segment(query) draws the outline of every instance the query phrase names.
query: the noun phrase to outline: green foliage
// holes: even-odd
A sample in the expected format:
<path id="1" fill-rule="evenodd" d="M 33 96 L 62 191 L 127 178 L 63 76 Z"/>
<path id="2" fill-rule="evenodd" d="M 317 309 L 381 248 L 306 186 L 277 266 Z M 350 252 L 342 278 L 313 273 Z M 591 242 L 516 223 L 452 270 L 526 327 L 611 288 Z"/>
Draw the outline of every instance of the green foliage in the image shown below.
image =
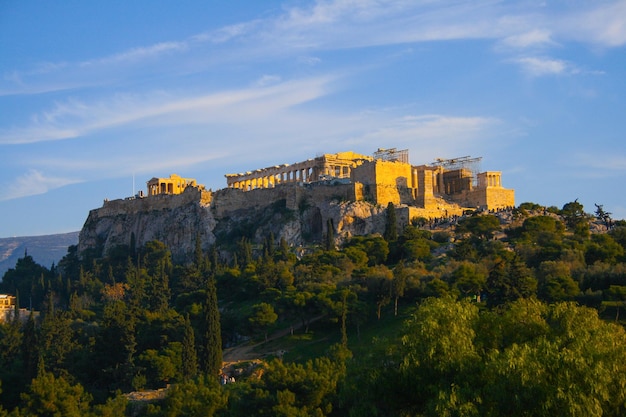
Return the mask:
<path id="1" fill-rule="evenodd" d="M 345 244 L 345 248 L 349 248 L 351 247 L 359 249 L 366 253 L 368 257 L 368 265 L 372 266 L 384 263 L 389 253 L 389 246 L 386 240 L 381 235 L 370 235 L 368 236 L 354 236 L 350 241 Z"/>
<path id="2" fill-rule="evenodd" d="M 350 355 L 345 349 L 339 348 L 334 350 L 335 354 L 332 359 L 326 357 L 309 361 L 304 364 L 286 363 L 279 360 L 273 360 L 266 365 L 261 380 L 251 382 L 251 386 L 237 389 L 237 396 L 228 408 L 241 411 L 238 415 L 260 416 L 264 415 L 281 416 L 328 416 L 333 412 L 338 399 L 336 393 L 340 382 L 345 375 L 345 361 Z"/>
<path id="3" fill-rule="evenodd" d="M 195 334 L 188 315 L 186 315 L 185 319 L 184 336 L 182 344 L 181 360 L 182 362 L 182 374 L 185 381 L 193 378 L 197 375 L 198 369 L 198 364 L 195 340 Z"/>
<path id="4" fill-rule="evenodd" d="M 395 205 L 391 202 L 389 202 L 386 209 L 386 219 L 384 237 L 387 242 L 392 242 L 398 239 L 397 223 Z"/>
<path id="5" fill-rule="evenodd" d="M 564 205 L 561 211 L 561 215 L 562 215 L 568 228 L 576 235 L 583 238 L 589 236 L 589 221 L 588 216 L 585 212 L 582 204 L 575 200 Z"/>
<path id="6" fill-rule="evenodd" d="M 188 264 L 173 264 L 168 248 L 156 240 L 141 248 L 117 247 L 100 259 L 70 248 L 57 269 L 45 270 L 25 255 L 3 284 L 19 290 L 22 303 L 32 295 L 41 299 L 41 318 L 0 324 L 0 378 L 2 389 L 0 414 L 32 415 L 35 398 L 83 398 L 82 415 L 122 415 L 127 402 L 115 391 L 170 386 L 170 399 L 145 407 L 145 415 L 484 415 L 623 415 L 623 365 L 615 359 L 623 356 L 623 332 L 598 319 L 597 312 L 562 302 L 574 300 L 599 309 L 606 320 L 619 322 L 624 305 L 626 228 L 622 222 L 613 222 L 609 233 L 589 233 L 589 218 L 576 201 L 561 210 L 522 204 L 514 227 L 507 229 L 496 216 L 480 214 L 460 218 L 454 237 L 448 227 L 423 230 L 413 223 L 389 243 L 382 235 L 354 236 L 339 249 L 333 245 L 291 249 L 283 237 L 278 244 L 269 230 L 258 243 L 250 230 L 224 245 L 214 246 L 206 256 L 198 242 Z M 268 333 L 273 329 L 287 333 L 288 342 L 274 338 L 259 350 L 291 349 L 282 360 L 265 366 L 260 379 L 237 377 L 237 383 L 221 387 L 215 384 L 222 364 L 222 346 L 241 342 L 242 338 Z M 66 394 L 52 397 L 40 385 L 28 386 L 37 375 L 54 383 Z M 401 333 L 395 323 L 417 306 Z M 328 342 L 341 346 L 334 354 L 326 351 Z M 382 338 L 372 345 L 369 340 L 375 333 Z M 349 346 L 356 355 L 341 354 Z M 99 405 L 89 405 L 92 396 Z"/>
<path id="7" fill-rule="evenodd" d="M 22 394 L 23 407 L 20 412 L 26 416 L 57 417 L 82 417 L 86 415 L 89 409 L 89 404 L 92 398 L 84 389 L 81 385 L 70 385 L 63 377 L 56 378 L 52 373 L 44 372 L 33 379 L 28 392 Z"/>
<path id="8" fill-rule="evenodd" d="M 522 298 L 527 298 L 536 294 L 538 283 L 531 270 L 517 257 L 512 260 L 508 261 L 502 259 L 497 262 L 489 273 L 487 280 L 487 284 L 486 291 L 488 296 L 487 301 L 490 306 L 495 306 L 504 304 Z"/>
<path id="9" fill-rule="evenodd" d="M 569 264 L 561 261 L 546 261 L 541 263 L 537 274 L 539 285 L 538 291 L 542 298 L 548 301 L 566 301 L 571 300 L 579 294 L 580 290 L 577 282 L 572 277 Z"/>
<path id="10" fill-rule="evenodd" d="M 495 215 L 476 215 L 464 218 L 458 223 L 457 229 L 457 233 L 470 233 L 477 238 L 485 240 L 491 239 L 496 231 L 500 229 L 500 221 Z"/>
<path id="11" fill-rule="evenodd" d="M 224 409 L 228 401 L 228 393 L 222 390 L 217 382 L 217 377 L 200 377 L 194 380 L 192 379 L 174 386 L 169 390 L 165 399 L 159 406 L 153 408 L 149 411 L 148 416 L 153 417 L 174 417 L 178 416 L 199 417 L 211 417 L 217 415 L 220 411 Z"/>
<path id="12" fill-rule="evenodd" d="M 6 271 L 0 282 L 0 293 L 7 294 L 19 294 L 22 300 L 30 300 L 34 308 L 38 310 L 42 308 L 46 292 L 50 290 L 60 291 L 59 285 L 52 279 L 51 272 L 46 268 L 36 263 L 31 255 L 26 254 L 17 260 L 15 267 Z"/>
<path id="13" fill-rule="evenodd" d="M 215 280 L 213 276 L 208 276 L 207 283 L 206 297 L 203 308 L 203 318 L 201 326 L 203 330 L 202 347 L 202 360 L 200 361 L 201 371 L 209 378 L 215 377 L 219 374 L 222 364 L 222 344 L 220 315 L 218 306 L 217 293 L 215 285 Z"/>
<path id="14" fill-rule="evenodd" d="M 271 304 L 263 303 L 265 302 L 254 305 L 252 308 L 253 312 L 249 319 L 249 321 L 252 325 L 257 327 L 264 331 L 265 337 L 265 341 L 267 341 L 267 329 L 276 322 L 278 316 L 275 312 Z"/>
<path id="15" fill-rule="evenodd" d="M 592 264 L 596 262 L 601 262 L 614 263 L 623 257 L 625 252 L 623 247 L 619 244 L 608 234 L 595 234 L 591 236 L 591 240 L 587 242 L 585 250 L 585 260 L 587 264 Z"/>
<path id="16" fill-rule="evenodd" d="M 626 352 L 626 335 L 623 328 L 603 322 L 594 311 L 567 303 L 547 305 L 531 300 L 520 300 L 499 311 L 481 313 L 475 305 L 446 298 L 426 300 L 408 322 L 400 347 L 395 349 L 390 344 L 386 351 L 357 364 L 349 370 L 347 382 L 358 384 L 358 390 L 344 390 L 345 405 L 353 416 L 396 415 L 413 415 L 434 416 L 449 415 L 520 416 L 585 415 L 620 416 L 626 411 L 626 394 L 622 388 L 626 382 L 626 366 L 620 357 Z"/>

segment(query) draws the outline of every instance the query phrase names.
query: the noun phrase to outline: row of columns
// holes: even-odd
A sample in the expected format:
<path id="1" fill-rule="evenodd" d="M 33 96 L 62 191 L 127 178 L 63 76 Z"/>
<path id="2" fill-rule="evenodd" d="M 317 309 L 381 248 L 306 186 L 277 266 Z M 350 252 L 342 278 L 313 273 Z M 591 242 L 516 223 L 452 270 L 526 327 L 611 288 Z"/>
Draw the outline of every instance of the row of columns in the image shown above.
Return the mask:
<path id="1" fill-rule="evenodd" d="M 259 188 L 272 188 L 281 183 L 298 182 L 306 183 L 320 180 L 325 176 L 339 178 L 350 178 L 351 168 L 349 163 L 337 164 L 320 164 L 319 161 L 310 160 L 299 164 L 277 166 L 239 174 L 227 174 L 227 187 L 240 189 L 247 191 Z"/>
<path id="2" fill-rule="evenodd" d="M 501 172 L 490 171 L 479 174 L 479 188 L 496 187 L 502 187 L 501 180 Z"/>

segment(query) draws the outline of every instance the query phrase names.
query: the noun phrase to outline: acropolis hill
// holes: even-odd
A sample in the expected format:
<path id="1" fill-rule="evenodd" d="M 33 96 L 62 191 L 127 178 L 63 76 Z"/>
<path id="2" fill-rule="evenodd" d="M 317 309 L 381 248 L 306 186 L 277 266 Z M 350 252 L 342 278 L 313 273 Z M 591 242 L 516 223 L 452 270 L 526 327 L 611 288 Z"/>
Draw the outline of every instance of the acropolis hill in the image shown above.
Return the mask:
<path id="1" fill-rule="evenodd" d="M 370 156 L 349 152 L 326 154 L 294 164 L 284 164 L 226 176 L 227 187 L 216 191 L 208 190 L 194 179 L 184 178 L 174 174 L 167 178 L 153 178 L 147 182 L 147 194 L 140 193 L 135 197 L 122 200 L 105 201 L 103 207 L 91 211 L 80 234 L 79 252 L 90 249 L 105 252 L 115 245 L 129 245 L 133 235 L 138 247 L 153 239 L 164 241 L 175 257 L 182 258 L 192 251 L 198 236 L 206 248 L 222 238 L 243 236 L 260 241 L 271 232 L 277 238 L 284 237 L 292 246 L 320 240 L 330 219 L 339 242 L 353 235 L 382 233 L 385 225 L 384 212 L 389 203 L 393 203 L 400 229 L 412 219 L 421 217 L 429 219 L 460 215 L 466 210 L 494 210 L 514 206 L 514 190 L 502 188 L 501 173 L 496 171 L 478 172 L 480 158 L 464 157 L 444 160 L 440 159 L 429 165 L 411 165 L 407 150 L 380 149 Z"/>

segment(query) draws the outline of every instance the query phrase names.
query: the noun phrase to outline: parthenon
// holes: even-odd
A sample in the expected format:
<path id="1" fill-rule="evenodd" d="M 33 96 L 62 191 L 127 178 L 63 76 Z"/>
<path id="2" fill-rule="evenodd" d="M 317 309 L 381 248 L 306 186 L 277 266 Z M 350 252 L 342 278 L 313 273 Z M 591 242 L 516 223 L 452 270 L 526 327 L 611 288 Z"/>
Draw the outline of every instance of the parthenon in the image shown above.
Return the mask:
<path id="1" fill-rule="evenodd" d="M 352 170 L 365 161 L 372 161 L 373 157 L 357 154 L 353 152 L 343 152 L 334 154 L 327 154 L 298 163 L 278 165 L 237 174 L 225 174 L 228 188 L 237 188 L 246 191 L 261 188 L 270 188 L 283 183 L 309 183 L 331 178 L 350 179 Z"/>
<path id="2" fill-rule="evenodd" d="M 237 174 L 225 174 L 228 188 L 238 189 L 246 192 L 254 190 L 272 188 L 287 184 L 347 184 L 354 188 L 352 195 L 357 200 L 368 200 L 378 204 L 394 203 L 424 208 L 442 207 L 450 203 L 458 208 L 449 208 L 456 212 L 463 207 L 491 209 L 514 206 L 514 190 L 502 188 L 501 173 L 497 171 L 478 172 L 478 164 L 481 158 L 462 157 L 451 159 L 439 159 L 428 165 L 410 165 L 408 157 L 408 150 L 399 150 L 393 149 L 378 149 L 371 157 L 351 152 L 342 152 L 334 154 L 324 154 L 315 158 L 292 164 L 278 165 Z"/>

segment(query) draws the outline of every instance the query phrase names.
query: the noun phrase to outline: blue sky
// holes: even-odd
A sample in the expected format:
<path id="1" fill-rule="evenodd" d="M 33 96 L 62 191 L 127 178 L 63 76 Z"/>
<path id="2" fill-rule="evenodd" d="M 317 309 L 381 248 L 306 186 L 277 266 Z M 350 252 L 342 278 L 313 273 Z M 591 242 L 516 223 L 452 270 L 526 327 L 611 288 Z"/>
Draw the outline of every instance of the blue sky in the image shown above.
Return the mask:
<path id="1" fill-rule="evenodd" d="M 6 0 L 0 3 L 0 237 L 50 234 L 80 230 L 90 210 L 101 206 L 103 199 L 124 198 L 141 189 L 150 178 L 174 173 L 193 178 L 215 190 L 226 186 L 224 174 L 301 161 L 321 154 L 350 150 L 369 155 L 379 148 L 408 149 L 413 164 L 431 163 L 435 158 L 482 157 L 481 170 L 502 170 L 504 187 L 516 189 L 516 203 L 530 201 L 559 207 L 577 198 L 591 213 L 599 203 L 616 218 L 626 218 L 626 1 L 339 0 L 317 1 L 230 0 L 226 1 L 57 1 Z"/>

